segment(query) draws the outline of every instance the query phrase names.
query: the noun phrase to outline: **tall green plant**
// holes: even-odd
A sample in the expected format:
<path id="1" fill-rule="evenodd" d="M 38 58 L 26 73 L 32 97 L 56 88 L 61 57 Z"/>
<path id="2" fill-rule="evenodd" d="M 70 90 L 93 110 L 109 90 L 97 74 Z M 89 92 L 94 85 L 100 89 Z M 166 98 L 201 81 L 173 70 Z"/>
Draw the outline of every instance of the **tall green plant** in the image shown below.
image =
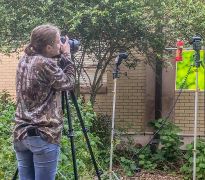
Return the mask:
<path id="1" fill-rule="evenodd" d="M 197 148 L 196 163 L 196 179 L 199 180 L 204 180 L 205 174 L 205 140 L 203 139 L 197 139 L 197 143 L 196 150 Z M 193 173 L 193 150 L 194 146 L 193 145 L 193 141 L 192 143 L 187 145 L 186 147 L 185 162 L 181 168 L 180 169 L 181 172 L 185 175 L 184 179 L 187 180 L 188 180 L 192 179 Z"/>
<path id="2" fill-rule="evenodd" d="M 0 168 L 0 179 L 11 179 L 11 178 L 15 171 L 16 165 L 15 157 L 14 152 L 12 146 L 12 137 L 11 135 L 13 123 L 12 124 L 13 115 L 14 117 L 15 106 L 14 102 L 13 102 L 11 97 L 7 91 L 4 91 L 0 93 L 0 145 L 1 143 L 0 150 L 0 163 L 1 161 Z"/>
<path id="3" fill-rule="evenodd" d="M 182 153 L 181 149 L 180 148 L 183 144 L 182 139 L 183 138 L 179 136 L 180 129 L 172 122 L 168 120 L 162 119 L 157 120 L 152 122 L 153 125 L 157 132 L 160 129 L 159 133 L 160 137 L 160 141 L 159 141 L 161 146 L 160 151 L 163 155 L 166 160 L 169 161 L 178 161 L 178 158 L 181 157 Z"/>
<path id="4" fill-rule="evenodd" d="M 140 159 L 139 163 L 143 168 L 152 170 L 156 168 L 158 169 L 165 170 L 176 170 L 182 165 L 183 161 L 183 154 L 181 149 L 180 148 L 182 144 L 183 144 L 182 139 L 179 135 L 180 129 L 172 122 L 168 120 L 160 119 L 156 120 L 151 123 L 154 128 L 156 131 L 160 130 L 159 133 L 159 146 L 157 150 L 153 153 L 149 148 L 147 148 L 140 154 L 139 159 Z"/>

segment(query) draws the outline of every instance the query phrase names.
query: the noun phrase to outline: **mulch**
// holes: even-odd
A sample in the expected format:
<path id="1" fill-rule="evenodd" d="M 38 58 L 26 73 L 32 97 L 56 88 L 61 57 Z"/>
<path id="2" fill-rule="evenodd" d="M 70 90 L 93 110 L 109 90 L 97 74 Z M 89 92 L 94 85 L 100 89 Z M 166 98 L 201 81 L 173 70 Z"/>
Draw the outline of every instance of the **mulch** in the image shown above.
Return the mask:
<path id="1" fill-rule="evenodd" d="M 173 175 L 167 174 L 164 172 L 156 171 L 152 173 L 150 172 L 142 171 L 138 173 L 133 177 L 122 177 L 121 180 L 183 180 L 183 177 L 180 175 Z"/>

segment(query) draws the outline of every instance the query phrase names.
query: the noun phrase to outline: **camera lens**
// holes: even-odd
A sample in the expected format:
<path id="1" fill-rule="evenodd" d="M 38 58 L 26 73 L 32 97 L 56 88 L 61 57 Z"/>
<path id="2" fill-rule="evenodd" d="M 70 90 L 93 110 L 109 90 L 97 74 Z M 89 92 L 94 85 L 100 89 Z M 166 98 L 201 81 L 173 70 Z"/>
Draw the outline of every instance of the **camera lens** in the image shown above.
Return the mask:
<path id="1" fill-rule="evenodd" d="M 71 52 L 74 53 L 78 51 L 79 50 L 80 42 L 78 40 L 74 39 L 69 39 L 68 44 L 69 42 Z M 63 35 L 60 39 L 63 44 L 66 42 L 66 39 Z"/>

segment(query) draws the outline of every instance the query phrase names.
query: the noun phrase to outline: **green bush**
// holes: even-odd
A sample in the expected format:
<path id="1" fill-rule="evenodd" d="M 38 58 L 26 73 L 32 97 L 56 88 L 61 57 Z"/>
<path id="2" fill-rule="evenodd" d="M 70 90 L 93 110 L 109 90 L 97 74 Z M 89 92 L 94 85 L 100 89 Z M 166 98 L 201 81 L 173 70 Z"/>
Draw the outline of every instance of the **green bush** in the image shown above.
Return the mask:
<path id="1" fill-rule="evenodd" d="M 114 162 L 118 167 L 119 173 L 123 175 L 129 176 L 133 176 L 138 169 L 138 157 L 136 156 L 139 146 L 141 147 L 141 145 L 140 144 L 136 144 L 134 138 L 130 136 L 128 134 L 125 129 L 121 129 L 121 131 L 117 131 L 115 138 L 115 142 L 114 157 Z M 126 135 L 125 134 L 128 136 L 126 136 L 126 140 L 122 140 L 122 135 Z"/>
<path id="2" fill-rule="evenodd" d="M 196 179 L 199 180 L 204 180 L 205 174 L 205 140 L 199 139 L 197 141 L 196 147 L 197 151 L 196 160 Z M 186 150 L 185 159 L 186 160 L 185 162 L 181 168 L 180 171 L 185 175 L 184 178 L 184 179 L 188 180 L 192 179 L 193 173 L 193 143 L 186 145 L 187 152 Z"/>
<path id="3" fill-rule="evenodd" d="M 146 147 L 139 155 L 139 166 L 144 169 L 147 170 L 151 171 L 156 169 L 157 167 L 157 162 L 153 160 L 155 159 L 151 152 L 151 151 L 149 147 Z M 161 159 L 164 157 L 159 158 Z M 156 158 L 156 155 L 155 156 Z"/>
<path id="4" fill-rule="evenodd" d="M 16 167 L 16 162 L 15 155 L 13 150 L 12 141 L 12 128 L 13 124 L 12 121 L 15 109 L 15 105 L 12 100 L 10 95 L 9 95 L 7 91 L 4 91 L 0 93 L 0 163 L 0 179 L 11 179 L 11 178 L 15 171 Z"/>
<path id="5" fill-rule="evenodd" d="M 140 153 L 139 158 L 139 164 L 142 168 L 146 169 L 151 170 L 157 169 L 164 170 L 178 171 L 178 169 L 183 163 L 184 158 L 183 157 L 183 153 L 181 149 L 180 148 L 182 144 L 183 144 L 182 139 L 178 134 L 179 134 L 180 130 L 174 123 L 168 120 L 160 119 L 159 120 L 155 120 L 151 122 L 151 124 L 157 132 L 160 128 L 160 130 L 158 134 L 159 138 L 158 140 L 159 146 L 155 152 L 154 153 L 150 150 L 149 146 L 143 151 Z"/>
<path id="6" fill-rule="evenodd" d="M 172 122 L 168 120 L 162 119 L 158 119 L 160 120 L 156 120 L 152 123 L 156 131 L 160 129 L 161 129 L 159 132 L 160 139 L 159 143 L 161 144 L 161 149 L 160 147 L 159 151 L 166 161 L 171 162 L 177 162 L 181 156 L 182 154 L 182 152 L 180 148 L 183 144 L 182 139 L 179 135 L 180 129 Z M 162 126 L 163 124 L 163 128 Z"/>
<path id="7" fill-rule="evenodd" d="M 110 146 L 111 127 L 111 117 L 109 115 L 105 114 L 98 114 L 91 128 L 91 131 L 97 135 L 101 140 L 103 147 L 104 148 L 106 148 Z"/>
<path id="8" fill-rule="evenodd" d="M 100 161 L 102 166 L 107 170 L 109 169 L 110 153 L 110 146 L 111 128 L 111 118 L 109 115 L 105 114 L 97 114 L 97 116 L 95 120 L 93 122 L 91 129 L 91 133 L 93 133 L 98 137 L 100 138 L 100 142 L 98 145 L 99 150 L 100 148 L 99 155 L 99 161 Z"/>

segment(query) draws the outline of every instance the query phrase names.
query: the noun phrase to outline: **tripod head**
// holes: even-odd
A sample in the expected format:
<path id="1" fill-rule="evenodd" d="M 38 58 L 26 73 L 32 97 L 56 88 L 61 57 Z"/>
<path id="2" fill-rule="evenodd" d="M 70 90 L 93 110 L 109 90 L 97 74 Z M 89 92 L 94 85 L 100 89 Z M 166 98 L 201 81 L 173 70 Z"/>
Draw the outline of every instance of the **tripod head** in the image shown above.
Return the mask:
<path id="1" fill-rule="evenodd" d="M 202 44 L 201 43 L 202 39 L 200 35 L 198 34 L 195 35 L 195 37 L 194 35 L 190 41 L 190 44 L 193 45 L 193 49 L 196 51 L 197 51 L 201 50 Z"/>
<path id="2" fill-rule="evenodd" d="M 128 55 L 126 52 L 122 52 L 124 53 L 119 53 L 119 54 L 116 58 L 115 60 L 116 66 L 119 66 L 121 63 L 123 59 L 127 59 Z"/>
<path id="3" fill-rule="evenodd" d="M 127 59 L 128 55 L 126 52 L 121 52 L 123 53 L 119 53 L 115 60 L 115 66 L 116 64 L 113 74 L 113 79 L 119 78 L 119 66 L 122 62 L 123 59 Z"/>
<path id="4" fill-rule="evenodd" d="M 193 49 L 195 50 L 194 59 L 194 64 L 197 68 L 200 67 L 201 62 L 200 59 L 200 51 L 202 47 L 202 42 L 201 44 L 202 39 L 200 35 L 198 34 L 195 35 L 195 37 L 194 35 L 190 41 L 190 44 L 193 45 Z"/>

